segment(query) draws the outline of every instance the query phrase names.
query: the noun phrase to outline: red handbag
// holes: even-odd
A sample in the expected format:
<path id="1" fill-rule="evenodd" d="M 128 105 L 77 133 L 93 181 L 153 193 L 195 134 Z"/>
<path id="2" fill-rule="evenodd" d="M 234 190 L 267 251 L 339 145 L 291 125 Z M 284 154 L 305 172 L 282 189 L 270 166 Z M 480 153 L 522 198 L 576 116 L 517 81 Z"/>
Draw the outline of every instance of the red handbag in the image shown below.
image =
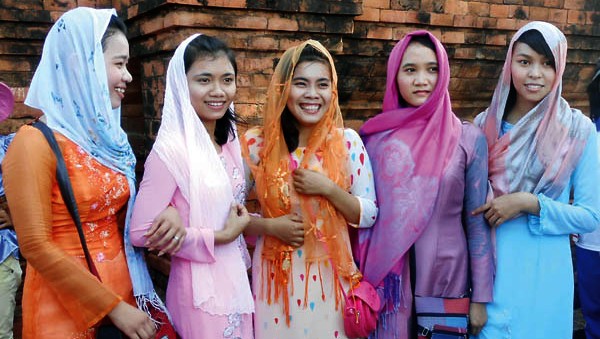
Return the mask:
<path id="1" fill-rule="evenodd" d="M 378 312 L 381 304 L 379 296 L 374 288 L 369 282 L 362 280 L 357 286 L 351 287 L 347 294 L 344 293 L 345 304 L 343 316 L 344 324 L 344 329 L 347 336 L 352 338 L 361 337 L 367 337 L 377 328 Z"/>

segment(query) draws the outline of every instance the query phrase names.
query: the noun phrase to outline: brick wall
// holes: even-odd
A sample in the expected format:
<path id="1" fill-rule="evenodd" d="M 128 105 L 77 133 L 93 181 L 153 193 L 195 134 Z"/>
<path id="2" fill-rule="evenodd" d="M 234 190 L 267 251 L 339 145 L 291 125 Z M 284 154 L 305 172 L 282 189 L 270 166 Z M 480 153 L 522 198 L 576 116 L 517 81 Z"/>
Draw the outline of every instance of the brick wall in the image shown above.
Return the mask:
<path id="1" fill-rule="evenodd" d="M 562 95 L 574 106 L 587 110 L 585 87 L 591 76 L 595 62 L 600 56 L 600 1 L 576 0 L 273 0 L 3 0 L 0 10 L 0 80 L 13 87 L 18 101 L 14 119 L 0 126 L 0 131 L 11 129 L 36 113 L 22 105 L 30 79 L 39 59 L 44 37 L 52 22 L 63 12 L 78 5 L 97 7 L 115 6 L 130 28 L 131 61 L 130 68 L 135 80 L 129 87 L 123 110 L 123 121 L 141 161 L 147 153 L 159 126 L 164 86 L 164 78 L 169 59 L 178 43 L 191 34 L 200 32 L 221 37 L 236 51 L 239 71 L 236 107 L 252 124 L 259 122 L 261 109 L 272 70 L 278 58 L 285 49 L 309 38 L 320 40 L 332 51 L 338 67 L 340 99 L 347 124 L 355 129 L 368 117 L 378 113 L 383 95 L 387 56 L 394 45 L 405 33 L 417 29 L 430 29 L 447 47 L 451 65 L 451 91 L 454 109 L 461 117 L 470 118 L 488 105 L 505 56 L 507 44 L 516 29 L 531 20 L 546 20 L 560 27 L 567 36 L 570 45 Z"/>

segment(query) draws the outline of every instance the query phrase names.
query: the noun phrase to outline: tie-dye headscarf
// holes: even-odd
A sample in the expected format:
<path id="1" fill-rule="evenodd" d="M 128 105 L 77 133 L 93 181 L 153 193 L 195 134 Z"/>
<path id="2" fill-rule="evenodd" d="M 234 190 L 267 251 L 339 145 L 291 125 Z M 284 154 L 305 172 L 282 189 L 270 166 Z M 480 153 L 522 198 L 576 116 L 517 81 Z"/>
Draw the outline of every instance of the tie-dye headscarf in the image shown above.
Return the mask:
<path id="1" fill-rule="evenodd" d="M 142 250 L 132 246 L 128 234 L 129 222 L 136 190 L 134 172 L 136 160 L 128 141 L 126 132 L 121 128 L 121 108 L 112 109 L 109 93 L 106 70 L 101 40 L 112 16 L 117 14 L 114 9 L 96 9 L 80 7 L 69 11 L 62 15 L 51 29 L 46 38 L 40 63 L 33 77 L 25 103 L 42 111 L 50 128 L 57 131 L 75 143 L 102 164 L 113 170 L 126 176 L 129 184 L 130 194 L 127 210 L 124 243 L 129 270 L 137 303 L 142 308 L 146 307 L 146 301 L 150 301 L 160 307 L 164 307 L 156 294 L 144 260 Z"/>
<path id="2" fill-rule="evenodd" d="M 215 149 L 207 131 L 192 105 L 185 71 L 184 56 L 187 46 L 200 34 L 196 34 L 189 37 L 177 47 L 167 69 L 167 79 L 161 125 L 153 149 L 166 166 L 176 181 L 177 185 L 190 207 L 189 220 L 189 227 L 222 230 L 234 199 L 232 185 L 220 158 Z M 242 252 L 237 240 L 226 244 L 222 244 L 214 247 L 215 263 L 191 262 L 193 305 L 211 314 L 251 313 L 255 310 Z M 222 146 L 223 151 L 231 154 L 237 168 L 243 169 L 239 140 L 236 136 Z"/>
<path id="3" fill-rule="evenodd" d="M 496 88 L 489 108 L 476 117 L 475 123 L 483 129 L 487 139 L 489 150 L 489 177 L 495 196 L 521 191 L 544 194 L 551 198 L 557 198 L 563 191 L 585 147 L 589 135 L 594 128 L 589 119 L 568 104 L 561 96 L 562 88 L 562 77 L 566 65 L 567 41 L 563 33 L 553 25 L 543 22 L 531 22 L 519 29 L 511 41 L 502 73 Z M 512 82 L 511 69 L 513 48 L 517 39 L 528 30 L 538 30 L 550 48 L 555 59 L 556 77 L 549 94 L 515 124 L 509 132 L 500 137 L 501 124 Z"/>

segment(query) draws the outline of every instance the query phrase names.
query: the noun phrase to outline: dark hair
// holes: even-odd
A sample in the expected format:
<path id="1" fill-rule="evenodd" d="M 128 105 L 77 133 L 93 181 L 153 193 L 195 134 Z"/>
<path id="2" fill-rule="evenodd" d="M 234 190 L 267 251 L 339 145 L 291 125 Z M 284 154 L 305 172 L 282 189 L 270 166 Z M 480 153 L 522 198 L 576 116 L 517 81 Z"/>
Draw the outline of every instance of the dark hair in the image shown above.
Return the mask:
<path id="1" fill-rule="evenodd" d="M 234 53 L 224 42 L 215 37 L 204 35 L 200 35 L 191 41 L 186 48 L 184 55 L 184 65 L 186 74 L 194 63 L 199 59 L 204 58 L 217 58 L 224 54 L 228 58 L 234 70 L 235 75 L 237 75 L 237 65 Z M 229 107 L 223 117 L 217 120 L 214 133 L 215 141 L 218 145 L 223 145 L 231 138 L 235 138 L 235 132 L 234 125 L 242 120 L 235 114 L 233 109 Z"/>
<path id="2" fill-rule="evenodd" d="M 122 19 L 114 15 L 112 15 L 109 22 L 108 26 L 102 38 L 101 37 L 101 42 L 103 53 L 106 49 L 107 40 L 115 34 L 120 32 L 127 36 L 127 28 L 125 24 Z"/>
<path id="3" fill-rule="evenodd" d="M 280 122 L 285 141 L 289 152 L 296 150 L 299 144 L 299 131 L 297 125 L 298 122 L 286 105 L 282 113 Z M 328 57 L 311 45 L 306 45 L 302 51 L 296 64 L 296 66 L 304 62 L 321 62 L 330 67 L 329 61 Z"/>
<path id="4" fill-rule="evenodd" d="M 590 108 L 590 117 L 595 121 L 600 119 L 600 59 L 596 67 L 593 78 L 587 88 L 588 95 Z"/>
<path id="5" fill-rule="evenodd" d="M 430 49 L 436 54 L 437 53 L 435 45 L 428 35 L 414 35 L 416 36 L 412 36 L 409 45 L 415 43 L 421 44 L 421 45 Z"/>
<path id="6" fill-rule="evenodd" d="M 554 56 L 551 50 L 540 31 L 534 29 L 523 32 L 520 37 L 515 41 L 515 45 L 518 41 L 527 45 L 537 53 L 547 58 L 550 64 L 555 71 L 556 69 L 556 65 Z M 504 114 L 512 109 L 516 102 L 517 96 L 517 92 L 511 80 L 511 85 L 505 108 Z"/>

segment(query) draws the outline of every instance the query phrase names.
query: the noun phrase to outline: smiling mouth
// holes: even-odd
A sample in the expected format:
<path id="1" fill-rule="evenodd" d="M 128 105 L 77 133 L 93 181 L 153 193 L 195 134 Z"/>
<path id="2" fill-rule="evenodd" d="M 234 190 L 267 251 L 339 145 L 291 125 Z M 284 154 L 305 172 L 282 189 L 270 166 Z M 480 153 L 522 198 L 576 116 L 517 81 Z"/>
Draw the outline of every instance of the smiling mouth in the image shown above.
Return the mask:
<path id="1" fill-rule="evenodd" d="M 115 88 L 115 91 L 119 93 L 124 94 L 125 92 L 125 88 L 122 88 L 119 87 Z"/>
<path id="2" fill-rule="evenodd" d="M 539 84 L 525 84 L 525 86 L 527 89 L 534 90 L 538 90 L 543 88 L 546 86 Z"/>
<path id="3" fill-rule="evenodd" d="M 305 111 L 314 113 L 319 111 L 319 110 L 321 106 L 320 104 L 300 104 L 300 108 Z"/>
<path id="4" fill-rule="evenodd" d="M 216 108 L 220 108 L 224 106 L 225 102 L 206 102 L 206 103 L 209 107 Z"/>

